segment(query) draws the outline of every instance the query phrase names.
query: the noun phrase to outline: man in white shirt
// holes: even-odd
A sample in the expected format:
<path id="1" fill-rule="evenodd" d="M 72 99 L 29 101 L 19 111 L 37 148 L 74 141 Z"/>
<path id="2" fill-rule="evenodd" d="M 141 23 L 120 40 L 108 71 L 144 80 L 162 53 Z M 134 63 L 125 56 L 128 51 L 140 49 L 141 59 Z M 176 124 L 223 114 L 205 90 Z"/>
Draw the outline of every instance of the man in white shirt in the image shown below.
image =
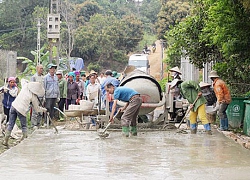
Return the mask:
<path id="1" fill-rule="evenodd" d="M 98 90 L 100 93 L 100 89 L 101 87 L 99 83 L 96 83 L 96 78 L 94 74 L 91 74 L 89 78 L 90 80 L 90 82 L 87 87 L 86 92 L 87 99 L 90 101 L 93 101 L 97 99 L 98 95 Z"/>
<path id="2" fill-rule="evenodd" d="M 101 85 L 102 83 L 103 85 L 103 83 L 106 78 L 103 72 L 102 72 L 98 78 Z"/>
<path id="3" fill-rule="evenodd" d="M 44 84 L 43 67 L 44 66 L 40 64 L 39 66 L 38 64 L 36 68 L 37 72 L 31 77 L 31 81 L 34 82 L 38 82 L 42 85 Z M 42 118 L 42 113 L 35 112 L 34 108 L 32 108 L 31 123 L 31 127 L 35 129 L 39 128 Z M 39 97 L 40 100 L 43 104 L 43 97 Z"/>
<path id="4" fill-rule="evenodd" d="M 95 74 L 91 74 L 89 77 L 90 82 L 87 87 L 86 92 L 87 99 L 90 101 L 94 101 L 95 107 L 98 103 L 98 92 L 100 93 L 101 86 L 100 84 L 96 82 L 96 76 Z M 95 119 L 91 118 L 91 122 L 93 125 L 94 126 L 96 125 L 94 120 Z"/>

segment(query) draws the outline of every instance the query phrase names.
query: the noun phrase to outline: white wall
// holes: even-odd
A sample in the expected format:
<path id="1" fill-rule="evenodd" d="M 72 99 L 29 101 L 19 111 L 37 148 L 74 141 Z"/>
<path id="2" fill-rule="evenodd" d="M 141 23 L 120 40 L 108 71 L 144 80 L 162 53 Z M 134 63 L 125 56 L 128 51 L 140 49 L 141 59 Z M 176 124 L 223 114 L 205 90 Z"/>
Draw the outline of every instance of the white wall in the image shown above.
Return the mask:
<path id="1" fill-rule="evenodd" d="M 193 80 L 198 82 L 199 80 L 199 69 L 194 66 L 194 65 L 189 62 L 189 57 L 181 57 L 181 68 L 182 76 L 182 80 L 186 81 L 187 80 Z"/>
<path id="2" fill-rule="evenodd" d="M 211 70 L 212 70 L 213 62 L 208 63 L 204 64 L 203 73 L 203 77 L 202 81 L 207 83 L 212 84 L 212 80 L 208 77 Z"/>

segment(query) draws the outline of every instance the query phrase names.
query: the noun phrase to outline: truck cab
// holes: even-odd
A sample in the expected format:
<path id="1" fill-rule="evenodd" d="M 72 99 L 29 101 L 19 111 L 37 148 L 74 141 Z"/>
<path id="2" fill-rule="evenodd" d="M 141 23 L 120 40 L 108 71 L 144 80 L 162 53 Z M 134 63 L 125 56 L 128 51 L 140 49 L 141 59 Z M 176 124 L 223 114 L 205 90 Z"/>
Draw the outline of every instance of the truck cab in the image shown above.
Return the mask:
<path id="1" fill-rule="evenodd" d="M 132 65 L 136 67 L 138 69 L 146 73 L 146 74 L 150 74 L 150 67 L 149 63 L 148 56 L 147 54 L 134 54 L 129 57 L 128 65 Z"/>

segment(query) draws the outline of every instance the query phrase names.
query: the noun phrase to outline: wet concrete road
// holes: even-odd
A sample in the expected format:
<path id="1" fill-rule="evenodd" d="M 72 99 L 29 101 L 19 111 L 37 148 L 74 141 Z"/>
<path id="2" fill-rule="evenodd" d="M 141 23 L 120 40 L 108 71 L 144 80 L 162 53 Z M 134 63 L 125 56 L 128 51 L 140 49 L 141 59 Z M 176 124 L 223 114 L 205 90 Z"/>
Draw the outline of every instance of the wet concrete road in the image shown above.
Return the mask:
<path id="1" fill-rule="evenodd" d="M 210 136 L 200 132 L 196 135 L 174 133 L 177 131 L 166 131 L 140 132 L 137 137 L 123 138 L 120 132 L 111 132 L 110 137 L 106 139 L 99 139 L 96 132 L 84 131 L 66 131 L 60 130 L 58 135 L 51 130 L 38 130 L 18 145 L 2 154 L 0 157 L 0 180 L 8 180 L 75 180 L 90 179 L 101 180 L 110 179 L 125 179 L 129 180 L 140 179 L 160 180 L 167 179 L 188 179 L 192 180 L 235 179 L 250 179 L 250 152 L 222 134 L 214 130 L 214 134 Z"/>

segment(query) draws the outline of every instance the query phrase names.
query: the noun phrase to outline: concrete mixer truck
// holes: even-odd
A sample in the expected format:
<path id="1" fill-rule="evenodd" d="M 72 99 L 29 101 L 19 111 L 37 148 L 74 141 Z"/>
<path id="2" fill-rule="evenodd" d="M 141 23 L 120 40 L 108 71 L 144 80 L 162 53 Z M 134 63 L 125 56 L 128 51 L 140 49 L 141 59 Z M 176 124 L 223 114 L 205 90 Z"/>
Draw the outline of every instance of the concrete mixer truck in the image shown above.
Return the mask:
<path id="1" fill-rule="evenodd" d="M 120 81 L 120 86 L 125 86 L 133 89 L 140 93 L 140 95 L 142 98 L 143 102 L 140 109 L 139 113 L 139 117 L 141 115 L 146 115 L 152 112 L 158 107 L 164 106 L 165 104 L 165 96 L 163 92 L 162 91 L 161 87 L 154 77 L 147 74 L 145 72 L 135 68 L 134 66 L 127 66 L 123 73 L 124 74 L 124 78 Z M 125 106 L 126 102 L 118 101 L 118 105 L 123 106 Z M 168 117 L 166 117 L 162 117 L 159 121 L 159 122 L 165 120 L 163 119 Z M 158 124 L 158 120 L 153 123 Z"/>

